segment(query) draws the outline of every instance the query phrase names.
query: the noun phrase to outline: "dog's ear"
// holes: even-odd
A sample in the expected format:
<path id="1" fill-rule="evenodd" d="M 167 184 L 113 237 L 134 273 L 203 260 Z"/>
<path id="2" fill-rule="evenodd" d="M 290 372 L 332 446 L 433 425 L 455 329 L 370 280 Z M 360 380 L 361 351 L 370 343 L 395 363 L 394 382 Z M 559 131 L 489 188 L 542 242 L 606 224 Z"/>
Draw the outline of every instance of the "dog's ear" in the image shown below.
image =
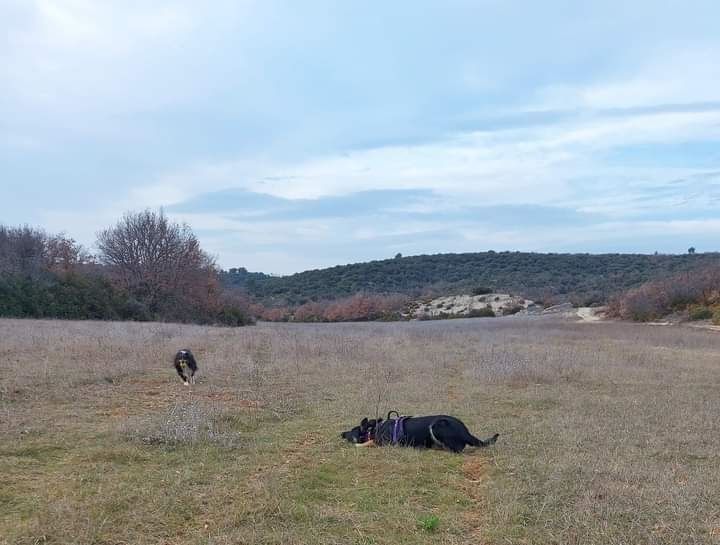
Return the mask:
<path id="1" fill-rule="evenodd" d="M 361 429 L 366 429 L 368 425 L 368 420 L 367 418 L 363 418 L 360 424 Z"/>

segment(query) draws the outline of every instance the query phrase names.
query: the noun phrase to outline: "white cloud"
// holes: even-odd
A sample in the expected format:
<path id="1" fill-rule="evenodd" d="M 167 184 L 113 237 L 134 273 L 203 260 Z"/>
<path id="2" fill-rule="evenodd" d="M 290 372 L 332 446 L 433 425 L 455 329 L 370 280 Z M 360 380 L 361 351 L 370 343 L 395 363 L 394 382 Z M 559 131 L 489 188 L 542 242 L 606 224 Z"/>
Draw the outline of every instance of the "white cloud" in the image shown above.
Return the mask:
<path id="1" fill-rule="evenodd" d="M 689 104 L 720 101 L 720 46 L 716 42 L 702 45 L 667 48 L 657 52 L 654 57 L 638 67 L 626 68 L 622 74 L 594 83 L 583 85 L 573 85 L 555 84 L 544 87 L 539 91 L 539 108 L 580 108 L 601 109 L 624 108 L 643 108 L 667 105 Z"/>
<path id="2" fill-rule="evenodd" d="M 0 46 L 0 60 L 3 64 L 3 83 L 0 93 L 3 105 L 0 110 L 8 120 L 19 114 L 24 122 L 36 117 L 46 123 L 61 119 L 65 128 L 83 128 L 91 114 L 106 117 L 122 113 L 152 110 L 170 104 L 184 103 L 203 94 L 212 83 L 194 73 L 196 55 L 204 54 L 211 36 L 207 27 L 219 21 L 239 19 L 250 0 L 243 2 L 216 2 L 212 9 L 190 0 L 141 2 L 136 1 L 120 2 L 85 0 L 31 0 L 12 2 L 0 9 L 0 17 L 9 20 L 6 43 Z"/>
<path id="3" fill-rule="evenodd" d="M 602 182 L 619 189 L 618 178 L 622 185 L 644 182 L 661 183 L 702 171 L 691 166 L 685 168 L 628 167 L 620 169 L 603 164 L 601 156 L 603 152 L 639 144 L 659 144 L 679 141 L 720 141 L 720 111 L 641 114 L 627 117 L 592 118 L 546 127 L 495 132 L 478 132 L 417 146 L 392 146 L 318 158 L 293 164 L 276 164 L 250 161 L 224 162 L 196 167 L 163 176 L 157 184 L 137 190 L 135 195 L 142 201 L 156 204 L 171 204 L 207 192 L 237 187 L 287 198 L 314 198 L 380 189 L 427 189 L 458 199 L 475 199 L 480 204 L 570 204 L 588 207 L 573 187 L 579 179 L 607 177 Z"/>
<path id="4" fill-rule="evenodd" d="M 487 15 L 485 32 L 456 33 L 476 26 L 467 11 L 442 9 L 417 15 L 417 25 L 398 24 L 407 6 L 382 7 L 394 13 L 377 26 L 372 8 L 308 5 L 300 9 L 254 0 L 178 1 L 6 0 L 0 4 L 0 18 L 7 27 L 7 41 L 0 43 L 0 155 L 15 187 L 36 185 L 38 197 L 16 198 L 28 211 L 10 210 L 12 220 L 39 221 L 49 230 L 63 230 L 87 243 L 125 211 L 187 202 L 204 193 L 236 187 L 291 199 L 344 195 L 366 190 L 425 189 L 434 197 L 393 208 L 399 217 L 410 211 L 428 215 L 426 220 L 379 221 L 368 225 L 367 218 L 267 221 L 250 215 L 236 219 L 210 214 L 177 215 L 205 234 L 203 241 L 230 266 L 260 260 L 256 268 L 287 271 L 330 261 L 334 257 L 267 250 L 297 240 L 319 245 L 349 241 L 336 257 L 353 256 L 351 247 L 395 237 L 403 252 L 467 250 L 497 247 L 550 250 L 578 242 L 612 240 L 618 230 L 643 236 L 664 231 L 659 223 L 643 223 L 650 216 L 679 209 L 710 211 L 718 202 L 713 180 L 698 175 L 720 169 L 720 156 L 703 151 L 665 162 L 665 145 L 710 148 L 720 142 L 720 109 L 702 103 L 720 102 L 720 48 L 710 2 L 701 7 L 658 7 L 651 2 L 571 7 L 552 2 L 537 9 L 521 23 L 508 3 L 494 2 L 476 8 Z M 467 205 L 553 205 L 606 218 L 579 231 L 557 227 L 535 230 L 519 222 L 516 230 L 461 219 Z M 91 211 L 76 209 L 96 179 L 117 185 L 97 198 Z M 679 236 L 717 229 L 713 224 L 684 221 L 666 228 Z M 67 186 L 65 202 L 42 201 L 43 183 Z M 465 132 L 453 128 L 484 121 L 516 126 L 505 130 Z M 426 239 L 445 229 L 456 237 L 433 245 Z M 379 140 L 410 143 L 357 148 Z M 638 28 L 651 11 L 654 28 Z M 433 212 L 444 212 L 442 223 L 432 219 Z M 675 180 L 696 180 L 678 188 Z"/>

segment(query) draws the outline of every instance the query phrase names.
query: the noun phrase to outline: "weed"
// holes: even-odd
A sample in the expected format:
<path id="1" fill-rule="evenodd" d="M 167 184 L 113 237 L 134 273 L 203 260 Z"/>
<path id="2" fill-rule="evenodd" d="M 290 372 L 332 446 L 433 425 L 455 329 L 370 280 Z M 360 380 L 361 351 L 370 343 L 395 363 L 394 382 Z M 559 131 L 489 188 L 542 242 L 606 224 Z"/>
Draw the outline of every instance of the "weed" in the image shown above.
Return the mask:
<path id="1" fill-rule="evenodd" d="M 427 515 L 419 519 L 419 524 L 422 529 L 427 532 L 434 532 L 438 529 L 440 521 L 439 517 L 435 515 Z"/>

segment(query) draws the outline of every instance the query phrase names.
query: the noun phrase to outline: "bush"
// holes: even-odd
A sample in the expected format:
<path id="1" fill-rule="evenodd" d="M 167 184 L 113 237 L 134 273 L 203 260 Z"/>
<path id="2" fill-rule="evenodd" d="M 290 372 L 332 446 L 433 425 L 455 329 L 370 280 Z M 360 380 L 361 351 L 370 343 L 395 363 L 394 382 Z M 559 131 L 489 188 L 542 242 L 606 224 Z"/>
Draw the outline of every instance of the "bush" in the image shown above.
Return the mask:
<path id="1" fill-rule="evenodd" d="M 220 324 L 234 327 L 254 324 L 254 319 L 246 310 L 237 306 L 228 306 L 221 309 L 217 315 L 217 322 Z"/>
<path id="2" fill-rule="evenodd" d="M 505 307 L 502 310 L 503 315 L 512 315 L 516 314 L 525 308 L 521 305 L 516 304 L 511 306 Z"/>
<path id="3" fill-rule="evenodd" d="M 720 309 L 714 312 L 712 318 L 712 323 L 715 325 L 720 325 Z"/>
<path id="4" fill-rule="evenodd" d="M 476 287 L 472 289 L 472 295 L 475 296 L 484 295 L 492 293 L 492 289 L 487 287 Z"/>
<path id="5" fill-rule="evenodd" d="M 713 313 L 711 309 L 705 306 L 701 305 L 692 305 L 689 310 L 689 320 L 704 320 L 709 319 L 713 317 Z"/>
<path id="6" fill-rule="evenodd" d="M 712 311 L 708 308 L 720 302 L 720 267 L 710 267 L 676 275 L 668 279 L 650 282 L 612 299 L 608 306 L 607 316 L 638 321 L 648 321 L 658 319 L 673 312 L 688 310 L 691 320 L 698 320 L 712 318 Z"/>
<path id="7" fill-rule="evenodd" d="M 401 313 L 408 306 L 408 297 L 399 295 L 376 295 L 359 293 L 353 296 L 329 302 L 306 303 L 295 309 L 294 316 L 295 321 L 312 322 L 374 321 L 389 321 L 402 319 Z"/>
<path id="8" fill-rule="evenodd" d="M 490 308 L 485 307 L 485 308 L 474 309 L 470 310 L 467 316 L 475 318 L 478 317 L 495 317 L 496 315 L 494 311 Z"/>

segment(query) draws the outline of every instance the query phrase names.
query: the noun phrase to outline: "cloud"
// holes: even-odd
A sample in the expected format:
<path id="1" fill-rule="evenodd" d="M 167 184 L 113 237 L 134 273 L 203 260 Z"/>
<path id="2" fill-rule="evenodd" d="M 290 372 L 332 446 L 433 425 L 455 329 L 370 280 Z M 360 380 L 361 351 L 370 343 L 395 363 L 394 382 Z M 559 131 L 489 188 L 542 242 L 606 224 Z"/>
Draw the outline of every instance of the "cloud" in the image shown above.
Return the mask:
<path id="1" fill-rule="evenodd" d="M 217 18 L 221 13 L 226 21 L 241 21 L 249 2 L 217 2 L 211 11 L 192 1 L 123 2 L 97 2 L 90 0 L 43 0 L 11 1 L 0 9 L 0 15 L 8 21 L 7 40 L 0 48 L 0 59 L 3 64 L 2 106 L 0 110 L 7 120 L 23 124 L 32 119 L 74 130 L 88 129 L 89 121 L 135 112 L 144 112 L 184 104 L 199 97 L 217 82 L 197 78 L 193 71 L 212 46 L 212 38 L 207 32 L 207 25 L 219 24 Z"/>
<path id="2" fill-rule="evenodd" d="M 609 175 L 604 184 L 612 184 L 619 176 L 618 170 L 603 164 L 602 155 L 617 149 L 640 144 L 653 146 L 676 141 L 720 141 L 720 109 L 697 112 L 661 112 L 574 120 L 547 126 L 489 132 L 465 133 L 427 144 L 381 147 L 316 158 L 296 163 L 225 162 L 192 168 L 165 176 L 155 185 L 142 189 L 162 196 L 170 186 L 188 198 L 214 190 L 237 188 L 287 199 L 310 199 L 370 191 L 403 190 L 424 190 L 473 199 L 486 204 L 549 204 L 579 200 L 575 185 L 584 186 L 582 178 Z M 656 169 L 651 165 L 626 168 L 618 183 L 664 183 L 676 178 L 699 174 L 691 164 L 686 167 Z"/>
<path id="3" fill-rule="evenodd" d="M 588 84 L 581 85 L 553 84 L 538 90 L 539 108 L 578 108 L 599 110 L 625 108 L 648 108 L 654 106 L 700 105 L 720 102 L 720 65 L 717 61 L 720 56 L 720 44 L 711 42 L 701 45 L 672 47 L 656 53 L 651 59 L 639 66 L 626 67 L 623 74 Z"/>
<path id="4" fill-rule="evenodd" d="M 229 266 L 258 252 L 275 256 L 274 272 L 290 272 L 309 255 L 318 256 L 319 262 L 329 265 L 332 258 L 321 257 L 332 248 L 340 262 L 342 255 L 372 258 L 401 253 L 514 249 L 545 251 L 611 251 L 615 247 L 629 251 L 682 250 L 687 238 L 704 241 L 718 229 L 712 221 L 714 205 L 720 197 L 719 171 L 695 166 L 692 161 L 676 166 L 658 166 L 656 159 L 630 166 L 614 165 L 612 153 L 637 145 L 650 149 L 680 140 L 699 143 L 720 141 L 720 110 L 704 109 L 700 111 L 646 111 L 590 117 L 577 116 L 547 125 L 459 134 L 431 143 L 366 149 L 289 164 L 230 162 L 194 168 L 170 176 L 190 197 L 168 210 L 212 236 L 219 250 L 222 240 L 243 240 L 248 253 L 222 255 L 221 262 Z M 635 235 L 635 247 L 625 240 L 629 231 Z"/>
<path id="5" fill-rule="evenodd" d="M 39 223 L 92 243 L 95 231 L 114 222 L 123 211 L 164 206 L 175 218 L 188 220 L 224 264 L 286 272 L 306 267 L 389 255 L 494 248 L 551 250 L 682 249 L 684 236 L 699 240 L 717 208 L 720 160 L 720 40 L 717 35 L 718 6 L 711 0 L 694 0 L 679 7 L 650 1 L 524 4 L 521 18 L 515 4 L 493 0 L 417 6 L 408 2 L 358 4 L 310 2 L 299 8 L 291 2 L 246 0 L 176 1 L 6 0 L 0 8 L 8 39 L 0 44 L 0 200 L 6 204 L 5 221 Z"/>

